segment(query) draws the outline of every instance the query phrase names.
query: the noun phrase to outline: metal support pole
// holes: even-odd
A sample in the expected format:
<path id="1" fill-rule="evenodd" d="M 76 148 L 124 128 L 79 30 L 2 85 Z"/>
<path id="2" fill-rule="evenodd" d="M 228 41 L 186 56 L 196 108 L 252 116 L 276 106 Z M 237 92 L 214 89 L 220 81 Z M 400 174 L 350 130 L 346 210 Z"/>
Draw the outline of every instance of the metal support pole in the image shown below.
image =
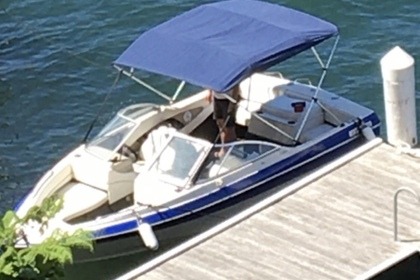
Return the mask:
<path id="1" fill-rule="evenodd" d="M 322 67 L 322 74 L 317 86 L 316 90 L 309 105 L 309 107 L 304 116 L 304 118 L 302 122 L 294 139 L 297 142 L 299 138 L 307 121 L 308 118 L 314 104 L 317 100 L 318 94 L 320 90 L 330 65 L 332 59 L 335 53 L 338 43 L 340 37 L 338 36 L 337 36 L 331 51 L 327 62 L 325 66 L 316 51 L 314 47 L 312 49 L 319 62 Z"/>

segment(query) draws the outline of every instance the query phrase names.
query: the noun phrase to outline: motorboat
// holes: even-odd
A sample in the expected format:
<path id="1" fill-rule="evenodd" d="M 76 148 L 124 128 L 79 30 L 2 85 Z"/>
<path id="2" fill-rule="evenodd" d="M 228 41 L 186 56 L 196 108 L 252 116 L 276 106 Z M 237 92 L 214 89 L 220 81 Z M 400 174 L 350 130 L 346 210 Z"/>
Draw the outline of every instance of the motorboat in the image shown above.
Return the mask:
<path id="1" fill-rule="evenodd" d="M 63 198 L 64 206 L 48 224 L 48 229 L 41 232 L 35 224 L 24 226 L 27 243 L 19 240 L 17 247 L 40 243 L 56 229 L 71 231 L 82 229 L 92 232 L 95 243 L 94 253 L 80 254 L 80 259 L 104 258 L 137 251 L 140 247 L 146 250 L 156 250 L 162 242 L 177 235 L 179 226 L 189 226 L 203 217 L 200 213 L 237 201 L 241 196 L 316 160 L 358 140 L 369 141 L 379 135 L 380 121 L 375 111 L 321 88 L 339 40 L 338 29 L 334 24 L 309 14 L 276 4 L 252 0 L 230 0 L 201 5 L 152 28 L 139 36 L 113 63 L 119 76 L 130 78 L 161 98 L 165 102 L 134 104 L 120 110 L 95 137 L 86 137 L 86 141 L 63 158 L 45 174 L 16 208 L 18 215 L 24 215 L 32 206 L 40 205 L 45 198 L 55 195 Z M 239 85 L 239 98 L 230 101 L 236 104 L 235 128 L 238 140 L 227 143 L 220 142 L 219 131 L 213 119 L 213 106 L 208 98 L 208 89 L 225 92 Z M 289 79 L 278 71 L 270 71 L 273 67 L 302 52 L 311 50 L 321 67 L 321 75 L 316 85 Z M 180 82 L 173 94 L 167 94 L 147 83 L 136 74 L 142 71 L 169 77 Z M 314 47 L 328 39 L 332 46 L 325 63 Z M 200 90 L 185 93 L 186 98 L 179 98 L 185 90 L 185 84 L 193 85 Z M 224 152 L 222 156 L 214 156 L 222 148 Z"/>

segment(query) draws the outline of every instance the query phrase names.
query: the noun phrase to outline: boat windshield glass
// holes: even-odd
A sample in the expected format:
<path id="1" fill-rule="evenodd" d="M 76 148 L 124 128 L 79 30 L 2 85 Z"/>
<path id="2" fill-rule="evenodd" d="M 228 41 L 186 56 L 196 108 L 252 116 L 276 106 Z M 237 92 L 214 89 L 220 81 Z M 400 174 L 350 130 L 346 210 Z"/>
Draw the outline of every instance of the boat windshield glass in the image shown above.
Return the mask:
<path id="1" fill-rule="evenodd" d="M 136 121 L 139 117 L 151 111 L 156 107 L 152 104 L 137 104 L 125 108 L 119 111 L 108 123 L 86 146 L 93 153 L 97 154 L 101 149 L 94 149 L 97 147 L 107 150 L 115 152 L 120 149 L 125 140 L 132 132 L 137 126 Z"/>
<path id="2" fill-rule="evenodd" d="M 197 183 L 201 183 L 205 181 L 230 172 L 243 166 L 274 151 L 278 151 L 281 147 L 277 145 L 265 142 L 248 140 L 250 141 L 230 143 L 223 145 L 215 145 L 210 152 L 210 155 L 214 155 L 216 152 L 220 153 L 221 148 L 225 151 L 224 155 L 220 157 L 208 157 L 203 164 L 197 177 Z M 288 153 L 288 148 L 282 146 L 281 150 L 285 153 Z"/>
<path id="3" fill-rule="evenodd" d="M 182 187 L 186 185 L 194 172 L 198 169 L 198 167 L 204 159 L 211 145 L 207 142 L 203 141 L 196 141 L 196 139 L 192 139 L 178 135 L 176 135 L 171 138 L 166 146 L 162 150 L 156 159 L 150 167 L 148 171 L 155 173 L 162 181 Z"/>

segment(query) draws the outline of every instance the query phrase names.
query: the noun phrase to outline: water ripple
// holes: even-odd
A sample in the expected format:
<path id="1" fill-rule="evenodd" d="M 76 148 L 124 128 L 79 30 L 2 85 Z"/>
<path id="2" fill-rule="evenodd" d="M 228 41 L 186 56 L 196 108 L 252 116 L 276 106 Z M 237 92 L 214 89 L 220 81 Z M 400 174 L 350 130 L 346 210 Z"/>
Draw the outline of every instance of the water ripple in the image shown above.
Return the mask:
<path id="1" fill-rule="evenodd" d="M 16 202 L 15 198 L 28 190 L 47 168 L 80 142 L 87 128 L 99 109 L 114 80 L 117 72 L 110 65 L 126 47 L 141 33 L 151 27 L 183 11 L 206 1 L 181 0 L 105 1 L 54 1 L 29 0 L 25 1 L 3 1 L 0 5 L 7 13 L 0 11 L 0 117 L 0 186 L 0 195 L 13 192 L 12 198 L 0 204 L 0 210 Z M 312 13 L 335 23 L 339 26 L 341 38 L 337 52 L 325 82 L 325 87 L 375 109 L 383 116 L 382 83 L 379 64 L 380 58 L 395 45 L 400 45 L 415 57 L 420 55 L 418 31 L 420 7 L 415 0 L 383 1 L 379 7 L 369 2 L 348 0 L 322 1 L 284 0 L 283 4 Z M 109 113 L 99 119 L 104 122 L 121 107 L 146 98 L 150 101 L 162 102 L 146 94 L 145 90 L 123 78 L 103 110 Z M 301 55 L 280 66 L 282 72 L 290 73 L 293 78 L 309 77 L 315 83 L 319 77 L 320 69 L 313 57 L 309 55 Z M 158 87 L 173 90 L 173 83 L 167 79 L 162 79 L 152 75 L 141 73 L 142 77 Z"/>

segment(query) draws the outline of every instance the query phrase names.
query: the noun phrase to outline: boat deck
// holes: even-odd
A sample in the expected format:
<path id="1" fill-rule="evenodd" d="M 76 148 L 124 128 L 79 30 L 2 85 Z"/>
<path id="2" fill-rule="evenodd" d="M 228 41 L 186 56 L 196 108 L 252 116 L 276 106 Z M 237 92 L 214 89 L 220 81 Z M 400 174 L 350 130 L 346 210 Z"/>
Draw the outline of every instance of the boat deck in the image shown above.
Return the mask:
<path id="1" fill-rule="evenodd" d="M 417 248 L 420 237 L 420 206 L 413 195 L 402 191 L 398 197 L 399 238 L 405 242 L 394 242 L 393 207 L 394 195 L 399 187 L 408 187 L 420 194 L 420 159 L 399 153 L 396 149 L 376 139 L 377 143 L 365 148 L 370 150 L 349 161 L 350 158 L 337 160 L 326 167 L 290 186 L 295 193 L 277 197 L 278 202 L 266 201 L 267 205 L 259 204 L 260 208 L 266 208 L 246 219 L 251 213 L 251 209 L 235 221 L 226 221 L 224 225 L 219 225 L 121 277 L 121 279 L 135 279 L 142 274 L 142 279 L 315 279 L 350 279 L 358 276 L 400 252 L 412 248 Z"/>

